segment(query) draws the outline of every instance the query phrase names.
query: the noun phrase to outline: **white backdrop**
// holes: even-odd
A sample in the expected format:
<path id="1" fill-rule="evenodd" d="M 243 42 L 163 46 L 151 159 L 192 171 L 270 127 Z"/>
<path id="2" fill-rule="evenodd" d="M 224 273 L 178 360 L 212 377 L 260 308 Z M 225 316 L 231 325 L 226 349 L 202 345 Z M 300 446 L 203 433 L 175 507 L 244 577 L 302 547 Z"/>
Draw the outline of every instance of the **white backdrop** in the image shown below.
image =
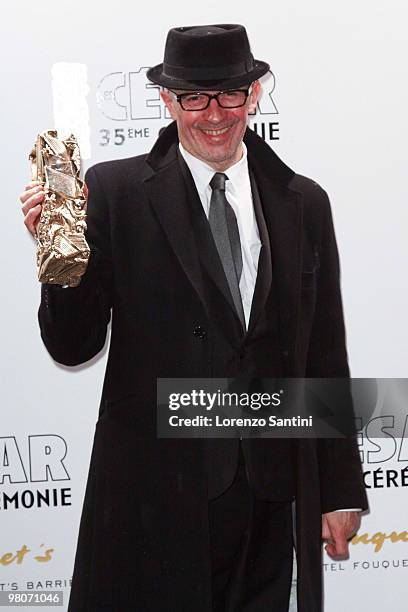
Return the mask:
<path id="1" fill-rule="evenodd" d="M 2 321 L 2 396 L 0 430 L 0 589 L 26 588 L 63 589 L 67 595 L 92 438 L 107 351 L 84 367 L 66 368 L 53 363 L 41 343 L 36 320 L 40 289 L 35 276 L 35 245 L 23 226 L 17 196 L 28 179 L 27 155 L 39 130 L 53 127 L 66 100 L 83 138 L 86 167 L 97 161 L 145 152 L 152 146 L 160 127 L 168 122 L 156 90 L 147 84 L 143 69 L 161 61 L 166 32 L 171 26 L 204 23 L 238 22 L 246 25 L 255 57 L 270 62 L 273 74 L 264 80 L 264 92 L 258 112 L 250 121 L 292 168 L 319 181 L 331 197 L 342 264 L 342 282 L 352 373 L 360 377 L 406 377 L 408 372 L 407 279 L 408 260 L 406 159 L 408 90 L 406 65 L 408 8 L 402 0 L 328 3 L 323 0 L 264 2 L 240 7 L 230 0 L 224 2 L 163 4 L 122 1 L 91 5 L 83 2 L 57 3 L 45 0 L 40 3 L 20 2 L 2 8 L 2 192 L 1 221 L 3 249 L 1 317 Z M 388 451 L 368 457 L 366 452 L 377 448 L 363 435 L 367 477 L 371 506 L 371 514 L 363 519 L 361 539 L 351 546 L 351 560 L 338 564 L 325 559 L 326 610 L 333 612 L 369 610 L 403 612 L 408 594 L 407 492 L 408 480 L 400 472 L 408 466 L 408 454 Z M 50 496 L 50 507 L 38 507 L 37 492 Z M 383 477 L 391 469 L 401 474 L 393 484 Z"/>

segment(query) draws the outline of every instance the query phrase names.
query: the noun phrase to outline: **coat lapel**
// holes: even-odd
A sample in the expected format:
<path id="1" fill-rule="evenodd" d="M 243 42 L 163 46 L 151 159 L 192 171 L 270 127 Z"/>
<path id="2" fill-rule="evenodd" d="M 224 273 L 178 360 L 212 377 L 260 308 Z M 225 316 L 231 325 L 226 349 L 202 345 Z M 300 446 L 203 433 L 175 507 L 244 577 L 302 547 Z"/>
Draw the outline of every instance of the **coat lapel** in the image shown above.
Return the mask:
<path id="1" fill-rule="evenodd" d="M 293 358 L 296 353 L 296 341 L 298 334 L 298 324 L 300 309 L 302 254 L 301 244 L 302 226 L 302 208 L 300 195 L 293 192 L 288 189 L 280 191 L 271 187 L 268 194 L 269 205 L 265 206 L 265 214 L 269 230 L 273 264 L 273 272 L 274 286 L 277 292 L 279 315 L 283 345 L 283 351 Z"/>
<path id="2" fill-rule="evenodd" d="M 296 342 L 300 309 L 301 272 L 302 266 L 302 204 L 301 195 L 289 187 L 294 174 L 274 153 L 271 149 L 252 132 L 247 130 L 245 140 L 248 150 L 249 164 L 257 185 L 269 241 L 263 238 L 262 233 L 265 229 L 256 215 L 262 243 L 262 247 L 251 315 L 249 333 L 253 329 L 260 312 L 264 306 L 269 292 L 271 276 L 273 290 L 276 291 L 279 312 L 280 330 L 283 352 L 293 359 L 296 349 Z M 268 254 L 268 246 L 270 246 L 270 260 Z M 273 269 L 270 275 L 270 264 Z"/>
<path id="3" fill-rule="evenodd" d="M 146 179 L 145 183 L 151 205 L 157 217 L 180 264 L 202 302 L 208 316 L 208 314 L 198 253 L 193 228 L 192 212 L 176 153 L 176 144 L 173 149 L 169 151 L 153 175 Z"/>

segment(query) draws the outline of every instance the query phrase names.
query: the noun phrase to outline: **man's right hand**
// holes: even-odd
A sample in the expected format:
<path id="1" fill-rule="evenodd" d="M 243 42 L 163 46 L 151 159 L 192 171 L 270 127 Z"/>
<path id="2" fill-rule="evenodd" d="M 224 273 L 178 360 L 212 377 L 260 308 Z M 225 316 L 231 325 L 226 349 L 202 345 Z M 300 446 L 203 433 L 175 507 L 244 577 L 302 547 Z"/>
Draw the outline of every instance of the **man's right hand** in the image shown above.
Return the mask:
<path id="1" fill-rule="evenodd" d="M 20 196 L 20 201 L 22 205 L 22 210 L 24 217 L 24 223 L 31 234 L 35 237 L 37 225 L 39 221 L 42 208 L 42 203 L 44 199 L 45 195 L 43 184 L 39 181 L 34 181 L 25 186 L 25 191 Z"/>
<path id="2" fill-rule="evenodd" d="M 24 217 L 24 223 L 31 234 L 35 237 L 37 225 L 39 221 L 42 208 L 42 203 L 45 196 L 44 185 L 39 181 L 32 181 L 25 187 L 25 191 L 20 196 L 20 201 L 22 205 L 22 210 Z M 88 190 L 85 184 L 83 186 L 84 195 L 87 200 L 88 194 Z M 86 202 L 84 208 L 86 211 Z"/>

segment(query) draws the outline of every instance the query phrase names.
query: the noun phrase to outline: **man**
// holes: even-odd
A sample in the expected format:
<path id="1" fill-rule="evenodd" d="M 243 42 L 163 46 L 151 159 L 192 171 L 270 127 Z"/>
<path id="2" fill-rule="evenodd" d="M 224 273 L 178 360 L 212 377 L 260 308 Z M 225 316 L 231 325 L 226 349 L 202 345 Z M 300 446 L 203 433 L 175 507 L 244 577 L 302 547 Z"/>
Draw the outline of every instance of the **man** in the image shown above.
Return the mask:
<path id="1" fill-rule="evenodd" d="M 235 24 L 171 29 L 167 38 L 164 63 L 149 70 L 147 77 L 164 88 L 161 95 L 175 121 L 164 130 L 149 155 L 99 164 L 88 171 L 88 240 L 92 253 L 87 271 L 77 289 L 43 285 L 39 317 L 42 337 L 49 352 L 59 362 L 71 366 L 88 360 L 102 349 L 112 308 L 112 337 L 83 510 L 69 610 L 73 612 L 249 611 L 288 610 L 292 559 L 292 501 L 296 500 L 296 540 L 298 571 L 298 608 L 300 612 L 321 611 L 321 537 L 327 541 L 329 555 L 346 555 L 348 539 L 358 527 L 358 512 L 337 510 L 367 507 L 358 453 L 353 440 L 179 440 L 156 438 L 156 380 L 160 377 L 348 377 L 348 371 L 339 283 L 338 259 L 327 195 L 315 182 L 295 174 L 246 126 L 248 114 L 255 110 L 260 90 L 259 78 L 268 71 L 268 64 L 253 59 L 244 27 Z M 21 198 L 27 227 L 34 233 L 43 195 L 41 186 L 31 184 Z"/>

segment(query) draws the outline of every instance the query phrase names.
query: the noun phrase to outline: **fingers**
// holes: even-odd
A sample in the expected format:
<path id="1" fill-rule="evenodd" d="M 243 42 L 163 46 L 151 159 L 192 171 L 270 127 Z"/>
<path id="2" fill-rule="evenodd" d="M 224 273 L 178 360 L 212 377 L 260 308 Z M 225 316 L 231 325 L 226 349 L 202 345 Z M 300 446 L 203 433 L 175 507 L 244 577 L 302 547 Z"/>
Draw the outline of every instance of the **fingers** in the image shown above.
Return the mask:
<path id="1" fill-rule="evenodd" d="M 331 533 L 330 529 L 329 524 L 325 516 L 323 514 L 322 519 L 322 539 L 326 541 L 330 540 L 331 538 Z"/>
<path id="2" fill-rule="evenodd" d="M 325 549 L 327 553 L 332 559 L 337 560 L 344 560 L 349 557 L 348 542 L 346 541 L 345 545 L 339 545 L 335 542 L 326 544 Z"/>
<path id="3" fill-rule="evenodd" d="M 325 549 L 328 555 L 333 558 L 337 558 L 341 557 L 343 559 L 347 558 L 349 554 L 348 545 L 348 541 L 346 536 L 344 532 L 332 530 L 330 534 L 322 537 L 328 543 L 325 545 Z"/>
<path id="4" fill-rule="evenodd" d="M 43 186 L 41 183 L 35 182 L 36 183 L 31 183 L 25 187 L 25 191 L 20 195 L 20 201 L 22 205 L 22 211 L 25 216 L 32 207 L 37 205 L 43 201 L 45 194 Z"/>
<path id="5" fill-rule="evenodd" d="M 24 191 L 20 196 L 19 198 L 21 202 L 22 203 L 23 203 L 32 195 L 42 190 L 44 190 L 43 184 L 39 181 L 32 181 L 25 186 Z"/>
<path id="6" fill-rule="evenodd" d="M 43 184 L 41 181 L 32 181 L 26 185 L 24 189 L 24 191 L 20 196 L 20 200 L 22 203 L 29 197 L 30 193 L 34 193 L 33 192 L 42 188 Z"/>
<path id="7" fill-rule="evenodd" d="M 30 210 L 32 208 L 42 203 L 44 199 L 45 195 L 44 191 L 38 191 L 40 192 L 35 192 L 30 195 L 24 202 L 21 208 L 24 215 L 26 216 Z"/>
<path id="8" fill-rule="evenodd" d="M 31 234 L 35 237 L 36 235 L 36 228 L 39 221 L 42 207 L 40 203 L 37 205 L 32 207 L 29 211 L 24 218 L 24 223 Z"/>
<path id="9" fill-rule="evenodd" d="M 327 543 L 324 548 L 325 548 L 327 554 L 332 558 L 336 558 L 337 556 L 336 548 L 335 547 L 334 543 Z"/>
<path id="10" fill-rule="evenodd" d="M 333 558 L 342 557 L 348 557 L 348 544 L 344 529 L 336 524 L 335 522 L 329 522 L 325 516 L 323 516 L 322 525 L 322 539 L 327 542 L 325 549 L 328 555 Z"/>
<path id="11" fill-rule="evenodd" d="M 355 534 L 359 527 L 360 521 L 360 513 L 353 511 L 342 511 L 329 513 L 322 515 L 322 539 L 327 542 L 325 549 L 328 555 L 334 558 L 347 558 L 349 554 L 349 548 L 348 540 Z"/>
<path id="12" fill-rule="evenodd" d="M 33 181 L 26 185 L 24 191 L 19 198 L 22 205 L 21 209 L 24 216 L 24 223 L 29 231 L 34 237 L 36 234 L 36 227 L 40 217 L 42 206 L 41 206 L 45 196 L 43 185 L 40 181 Z"/>
<path id="13" fill-rule="evenodd" d="M 361 525 L 361 514 L 360 512 L 356 512 L 352 514 L 354 514 L 354 518 L 352 518 L 352 522 L 350 526 L 350 531 L 348 537 L 349 538 L 353 537 L 358 531 Z"/>
<path id="14" fill-rule="evenodd" d="M 348 546 L 348 542 L 346 538 L 342 535 L 339 534 L 334 537 L 334 541 L 327 544 L 327 548 L 334 552 L 332 552 L 331 556 L 345 558 L 347 558 L 349 553 Z"/>
<path id="15" fill-rule="evenodd" d="M 25 191 L 26 191 L 35 186 L 41 185 L 42 183 L 42 182 L 38 180 L 34 180 L 30 182 L 25 186 Z"/>

